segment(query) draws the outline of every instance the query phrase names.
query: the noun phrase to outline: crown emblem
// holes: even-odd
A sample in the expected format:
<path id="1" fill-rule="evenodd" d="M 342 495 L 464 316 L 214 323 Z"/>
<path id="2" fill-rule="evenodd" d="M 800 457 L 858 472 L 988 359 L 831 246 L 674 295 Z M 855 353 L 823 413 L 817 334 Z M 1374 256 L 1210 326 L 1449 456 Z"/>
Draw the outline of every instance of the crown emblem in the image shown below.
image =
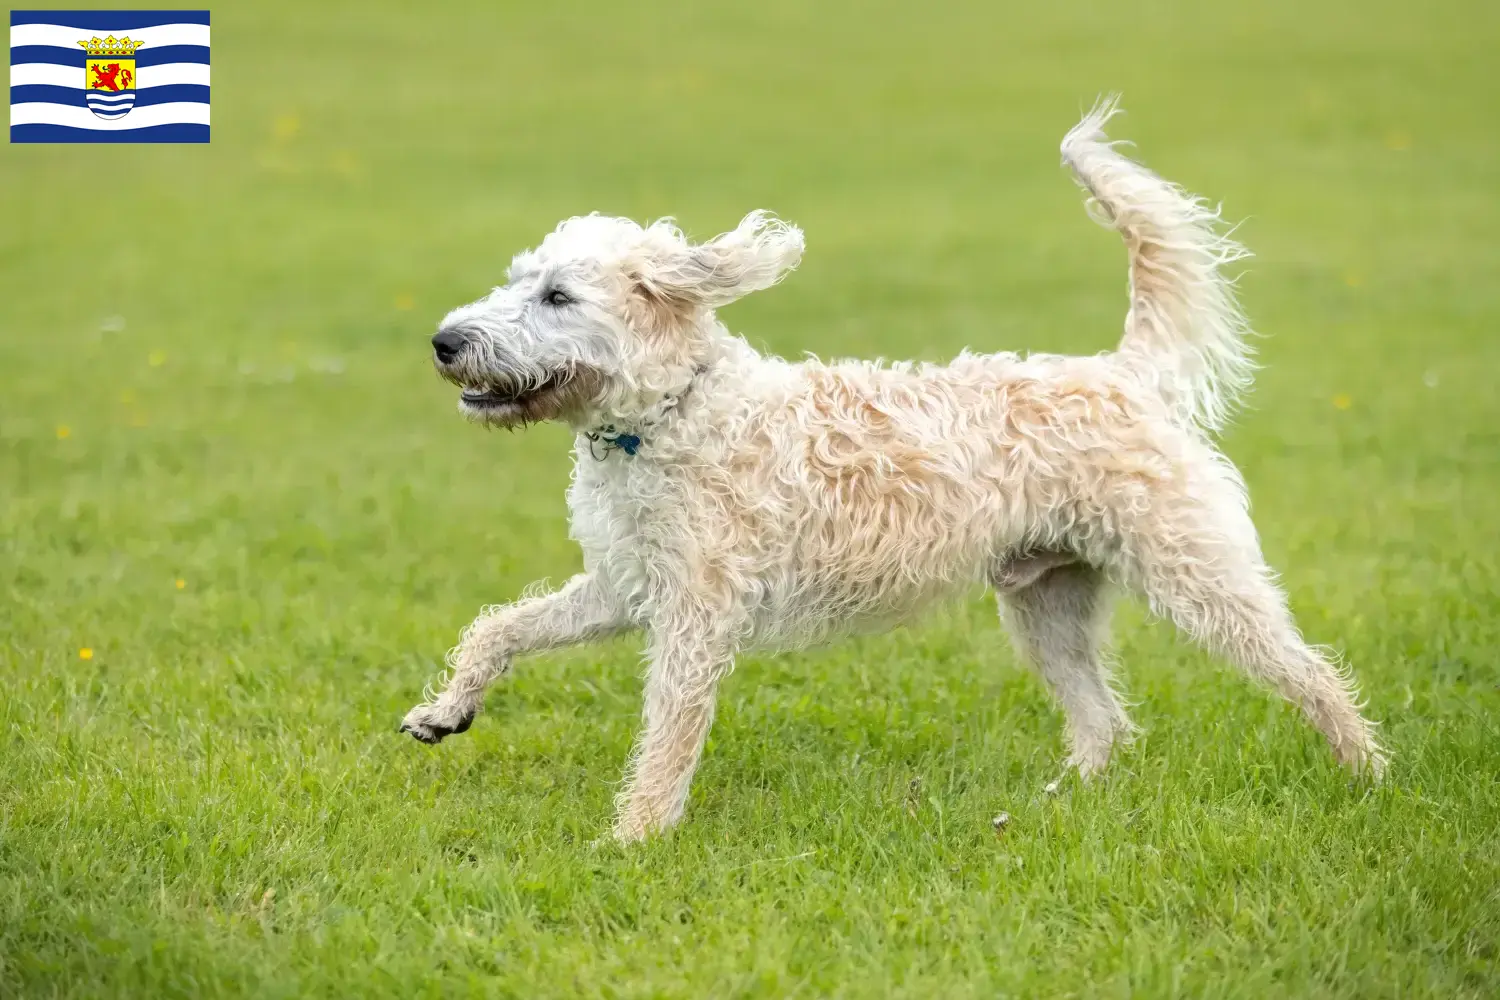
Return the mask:
<path id="1" fill-rule="evenodd" d="M 97 35 L 86 41 L 81 40 L 77 43 L 86 48 L 88 56 L 116 56 L 133 57 L 137 48 L 144 46 L 145 41 L 132 41 L 129 37 L 117 38 L 111 34 L 102 40 Z"/>

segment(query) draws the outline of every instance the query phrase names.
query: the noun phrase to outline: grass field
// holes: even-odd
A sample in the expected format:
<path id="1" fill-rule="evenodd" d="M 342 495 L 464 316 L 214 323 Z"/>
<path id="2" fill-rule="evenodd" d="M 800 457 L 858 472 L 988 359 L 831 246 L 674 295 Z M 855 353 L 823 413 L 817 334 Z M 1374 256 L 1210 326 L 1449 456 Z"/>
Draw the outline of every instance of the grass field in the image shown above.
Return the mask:
<path id="1" fill-rule="evenodd" d="M 0 180 L 0 996 L 1213 996 L 1483 997 L 1500 992 L 1500 391 L 1499 8 L 1482 0 L 1001 5 L 763 2 L 756 5 L 239 3 L 214 5 L 214 142 L 200 147 L 6 147 Z M 1062 757 L 1061 719 L 978 597 L 909 629 L 798 655 L 745 657 L 731 679 L 683 827 L 638 849 L 597 848 L 640 707 L 638 649 L 627 641 L 527 660 L 468 734 L 429 750 L 394 730 L 476 608 L 579 566 L 566 532 L 567 433 L 554 427 L 501 436 L 466 425 L 429 367 L 426 338 L 445 309 L 482 292 L 559 218 L 597 208 L 641 218 L 672 214 L 703 236 L 767 206 L 807 228 L 808 259 L 787 284 L 726 311 L 729 325 L 775 351 L 944 358 L 963 348 L 1098 351 L 1114 343 L 1124 311 L 1124 258 L 1115 238 L 1087 223 L 1055 144 L 1098 91 L 1126 94 L 1121 132 L 1157 170 L 1223 202 L 1258 256 L 1242 285 L 1268 368 L 1225 446 L 1250 480 L 1258 523 L 1307 633 L 1347 654 L 1395 757 L 1387 784 L 1372 792 L 1348 780 L 1293 710 L 1193 651 L 1130 603 L 1118 614 L 1116 651 L 1145 736 L 1102 782 L 1043 795 Z"/>

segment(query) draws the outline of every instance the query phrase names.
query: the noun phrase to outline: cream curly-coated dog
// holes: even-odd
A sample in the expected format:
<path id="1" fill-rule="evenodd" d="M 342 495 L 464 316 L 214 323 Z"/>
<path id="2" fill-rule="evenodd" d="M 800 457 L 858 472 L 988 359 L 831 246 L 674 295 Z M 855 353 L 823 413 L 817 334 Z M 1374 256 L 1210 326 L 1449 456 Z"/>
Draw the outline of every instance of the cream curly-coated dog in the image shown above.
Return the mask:
<path id="1" fill-rule="evenodd" d="M 643 726 L 618 801 L 615 836 L 631 841 L 678 821 L 714 714 L 717 687 L 742 649 L 804 646 L 847 631 L 886 627 L 981 580 L 995 587 L 1014 638 L 1064 706 L 1073 765 L 1087 777 L 1134 731 L 1101 658 L 1112 584 L 1135 591 L 1195 639 L 1298 704 L 1345 765 L 1378 776 L 1385 762 L 1346 680 L 1326 656 L 1304 642 L 1260 550 L 1240 475 L 1210 441 L 1251 376 L 1244 319 L 1221 267 L 1245 253 L 1219 231 L 1217 212 L 1118 153 L 1102 134 L 1116 104 L 1101 103 L 1062 141 L 1062 158 L 1088 193 L 1094 216 L 1123 236 L 1129 253 L 1130 305 L 1119 349 L 1096 357 L 964 353 L 949 365 L 791 362 L 761 355 L 717 321 L 713 309 L 776 283 L 801 260 L 802 232 L 757 211 L 719 238 L 693 246 L 667 221 L 646 226 L 598 215 L 570 219 L 512 263 L 505 286 L 447 316 L 433 342 L 438 371 L 463 389 L 460 409 L 475 421 L 505 426 L 554 418 L 576 429 L 575 474 L 567 501 L 586 570 L 554 592 L 483 610 L 452 653 L 446 687 L 408 713 L 401 729 L 430 744 L 469 728 L 488 685 L 520 655 L 643 628 L 649 640 Z"/>

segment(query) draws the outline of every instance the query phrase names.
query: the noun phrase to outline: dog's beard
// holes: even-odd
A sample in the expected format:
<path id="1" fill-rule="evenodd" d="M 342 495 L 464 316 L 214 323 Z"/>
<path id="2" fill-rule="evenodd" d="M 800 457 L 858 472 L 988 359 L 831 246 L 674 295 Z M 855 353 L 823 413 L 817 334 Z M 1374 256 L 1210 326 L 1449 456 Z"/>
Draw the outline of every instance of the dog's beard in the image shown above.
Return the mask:
<path id="1" fill-rule="evenodd" d="M 470 420 L 494 426 L 513 427 L 541 421 L 567 419 L 585 410 L 598 396 L 603 384 L 603 376 L 593 368 L 579 364 L 544 374 L 518 377 L 458 371 L 439 367 L 439 373 L 444 379 L 461 388 L 460 409 Z"/>

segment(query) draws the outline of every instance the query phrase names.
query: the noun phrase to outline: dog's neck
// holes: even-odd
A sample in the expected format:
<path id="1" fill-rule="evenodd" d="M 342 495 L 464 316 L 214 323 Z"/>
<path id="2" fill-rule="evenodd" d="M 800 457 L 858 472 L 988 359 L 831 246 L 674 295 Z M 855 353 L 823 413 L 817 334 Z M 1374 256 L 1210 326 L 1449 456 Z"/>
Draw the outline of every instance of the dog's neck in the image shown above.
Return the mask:
<path id="1" fill-rule="evenodd" d="M 596 425 L 581 432 L 587 440 L 590 454 L 595 460 L 603 461 L 614 451 L 620 451 L 627 457 L 634 457 L 652 433 L 660 428 L 710 369 L 710 364 L 699 364 L 687 384 L 679 391 L 666 393 L 644 413 L 628 422 L 609 422 Z"/>

